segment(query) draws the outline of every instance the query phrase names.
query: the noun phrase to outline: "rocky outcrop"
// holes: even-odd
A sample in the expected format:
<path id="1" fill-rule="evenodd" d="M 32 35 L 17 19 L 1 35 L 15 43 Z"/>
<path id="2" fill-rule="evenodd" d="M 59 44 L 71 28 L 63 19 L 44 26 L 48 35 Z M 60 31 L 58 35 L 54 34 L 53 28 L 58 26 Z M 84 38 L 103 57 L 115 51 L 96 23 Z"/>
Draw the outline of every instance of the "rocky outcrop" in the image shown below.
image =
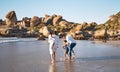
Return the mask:
<path id="1" fill-rule="evenodd" d="M 93 31 L 95 30 L 95 26 L 97 26 L 97 23 L 96 22 L 92 22 L 88 24 L 87 24 L 85 28 L 84 29 L 84 30 Z"/>
<path id="2" fill-rule="evenodd" d="M 30 18 L 26 17 L 21 20 L 23 21 L 17 21 L 17 24 L 20 30 L 23 28 L 29 28 L 30 26 Z"/>
<path id="3" fill-rule="evenodd" d="M 50 31 L 51 32 L 52 31 L 49 27 L 46 26 L 42 27 L 39 31 L 39 33 L 43 34 L 44 36 L 48 37 Z"/>
<path id="4" fill-rule="evenodd" d="M 4 36 L 8 34 L 7 31 L 9 28 L 5 27 L 1 27 L 3 28 L 0 28 L 0 34 Z"/>
<path id="5" fill-rule="evenodd" d="M 77 26 L 70 30 L 70 34 L 76 39 L 82 39 L 86 40 L 90 38 L 91 37 L 92 37 L 91 31 L 89 31 L 85 29 L 87 25 L 88 26 L 89 25 L 85 23 L 83 24 L 78 24 Z M 85 26 L 85 27 L 84 28 L 84 26 Z"/>
<path id="6" fill-rule="evenodd" d="M 60 20 L 59 25 L 63 27 L 67 27 L 69 23 L 66 21 L 61 21 Z"/>
<path id="7" fill-rule="evenodd" d="M 38 37 L 38 40 L 45 40 L 45 37 L 41 32 Z"/>
<path id="8" fill-rule="evenodd" d="M 71 35 L 72 33 L 73 35 L 78 34 L 82 31 L 83 27 L 81 24 L 79 25 L 78 25 L 72 29 L 70 31 Z"/>
<path id="9" fill-rule="evenodd" d="M 0 20 L 0 25 L 5 25 L 5 20 L 4 22 L 1 18 Z"/>
<path id="10" fill-rule="evenodd" d="M 6 16 L 5 23 L 6 21 L 7 26 L 12 26 L 16 24 L 17 23 L 17 19 L 15 11 L 13 11 L 9 12 Z"/>
<path id="11" fill-rule="evenodd" d="M 31 18 L 26 17 L 22 19 L 22 23 L 23 27 L 26 27 L 24 28 L 29 27 L 30 27 L 30 22 Z"/>
<path id="12" fill-rule="evenodd" d="M 53 17 L 49 15 L 46 14 L 43 20 L 43 23 L 47 24 L 45 25 L 53 24 L 53 20 L 52 22 L 53 18 Z"/>
<path id="13" fill-rule="evenodd" d="M 96 30 L 103 30 L 107 29 L 107 32 L 109 36 L 109 39 L 113 39 L 111 40 L 115 39 L 120 36 L 119 32 L 120 28 L 120 12 L 116 13 L 118 14 L 112 15 L 110 16 L 108 20 L 109 21 L 107 21 L 103 24 L 98 25 L 96 26 Z"/>
<path id="14" fill-rule="evenodd" d="M 54 15 L 56 16 L 53 18 L 53 25 L 56 26 L 60 24 L 58 23 L 62 20 L 62 16 L 58 15 Z"/>
<path id="15" fill-rule="evenodd" d="M 40 20 L 39 17 L 35 16 L 33 18 L 32 16 L 30 23 L 30 27 L 34 27 L 39 25 L 40 24 Z"/>
<path id="16" fill-rule="evenodd" d="M 1 28 L 0 30 L 0 34 L 3 36 L 12 37 L 13 36 L 17 36 L 19 33 L 19 29 L 17 28 L 5 27 L 6 28 Z"/>
<path id="17" fill-rule="evenodd" d="M 12 36 L 29 37 L 39 37 L 40 40 L 43 39 L 48 36 L 50 31 L 57 31 L 60 36 L 60 37 L 64 36 L 68 33 L 69 33 L 74 37 L 77 39 L 86 39 L 84 40 L 88 39 L 93 38 L 93 37 L 97 39 L 104 39 L 108 37 L 110 39 L 115 40 L 113 39 L 117 40 L 120 40 L 120 12 L 116 13 L 118 14 L 112 15 L 110 16 L 108 20 L 109 21 L 107 21 L 103 24 L 98 24 L 94 22 L 88 23 L 87 22 L 79 23 L 70 22 L 64 19 L 63 18 L 61 15 L 55 15 L 57 14 L 51 15 L 52 16 L 46 14 L 44 17 L 40 17 L 40 18 L 37 16 L 35 16 L 31 18 L 25 17 L 21 20 L 17 21 L 16 13 L 13 11 L 9 12 L 6 16 L 6 18 L 4 22 L 1 18 L 0 21 L 0 34 L 6 36 Z M 6 26 L 6 28 L 3 27 Z"/>
<path id="18" fill-rule="evenodd" d="M 32 29 L 32 30 L 27 31 L 24 35 L 23 37 L 38 37 L 39 36 L 39 32 L 36 31 Z"/>
<path id="19" fill-rule="evenodd" d="M 98 30 L 94 32 L 94 38 L 99 39 L 104 39 L 108 38 L 109 34 L 108 34 L 107 30 L 103 29 L 104 30 Z"/>

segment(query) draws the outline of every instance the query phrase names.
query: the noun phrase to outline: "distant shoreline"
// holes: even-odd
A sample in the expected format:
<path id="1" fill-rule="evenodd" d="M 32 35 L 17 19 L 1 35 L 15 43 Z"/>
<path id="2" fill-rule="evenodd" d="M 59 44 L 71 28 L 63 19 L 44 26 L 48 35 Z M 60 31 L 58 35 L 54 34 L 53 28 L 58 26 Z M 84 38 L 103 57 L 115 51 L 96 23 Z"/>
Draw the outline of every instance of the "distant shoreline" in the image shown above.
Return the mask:
<path id="1" fill-rule="evenodd" d="M 0 37 L 0 43 L 14 42 L 18 42 L 27 41 L 37 41 L 39 39 L 35 37 L 30 38 L 32 37 L 25 38 L 21 38 L 13 37 Z M 80 40 L 83 41 L 91 41 L 95 43 L 102 43 L 115 44 L 120 44 L 120 40 L 106 40 L 106 42 L 103 41 L 98 39 L 94 39 L 96 40 Z M 59 38 L 62 39 L 64 38 Z M 42 41 L 41 39 L 40 41 Z M 78 41 L 80 41 L 79 39 Z M 47 38 L 46 39 L 47 41 Z"/>
<path id="2" fill-rule="evenodd" d="M 37 38 L 22 38 L 12 37 L 8 37 L 2 38 L 4 37 L 1 38 L 0 36 L 0 43 L 4 43 L 15 42 L 19 42 L 32 41 L 37 41 Z"/>

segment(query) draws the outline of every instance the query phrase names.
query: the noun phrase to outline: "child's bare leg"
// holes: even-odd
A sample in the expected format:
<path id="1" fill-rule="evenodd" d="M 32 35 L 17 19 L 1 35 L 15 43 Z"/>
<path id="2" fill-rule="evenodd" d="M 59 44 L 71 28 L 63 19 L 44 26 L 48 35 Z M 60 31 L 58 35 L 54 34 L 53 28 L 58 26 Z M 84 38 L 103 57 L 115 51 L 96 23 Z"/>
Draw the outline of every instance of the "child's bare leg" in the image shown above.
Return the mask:
<path id="1" fill-rule="evenodd" d="M 66 52 L 64 52 L 64 60 L 66 60 Z"/>

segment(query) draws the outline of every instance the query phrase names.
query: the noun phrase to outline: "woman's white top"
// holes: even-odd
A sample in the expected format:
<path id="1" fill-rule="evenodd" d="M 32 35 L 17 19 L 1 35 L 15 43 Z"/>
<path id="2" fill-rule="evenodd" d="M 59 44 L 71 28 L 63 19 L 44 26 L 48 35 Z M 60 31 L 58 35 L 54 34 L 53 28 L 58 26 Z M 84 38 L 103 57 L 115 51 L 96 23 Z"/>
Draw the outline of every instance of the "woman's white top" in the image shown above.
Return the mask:
<path id="1" fill-rule="evenodd" d="M 76 43 L 76 40 L 71 36 L 66 36 L 66 38 L 67 42 L 71 44 L 72 43 Z"/>
<path id="2" fill-rule="evenodd" d="M 53 54 L 54 51 L 55 53 L 58 47 L 58 41 L 59 37 L 56 35 L 51 35 L 53 36 L 49 35 L 48 37 L 49 47 L 50 54 Z M 54 43 L 54 47 L 53 45 Z"/>
<path id="3" fill-rule="evenodd" d="M 54 43 L 55 42 L 55 38 L 50 35 L 48 37 L 48 42 L 50 43 Z"/>

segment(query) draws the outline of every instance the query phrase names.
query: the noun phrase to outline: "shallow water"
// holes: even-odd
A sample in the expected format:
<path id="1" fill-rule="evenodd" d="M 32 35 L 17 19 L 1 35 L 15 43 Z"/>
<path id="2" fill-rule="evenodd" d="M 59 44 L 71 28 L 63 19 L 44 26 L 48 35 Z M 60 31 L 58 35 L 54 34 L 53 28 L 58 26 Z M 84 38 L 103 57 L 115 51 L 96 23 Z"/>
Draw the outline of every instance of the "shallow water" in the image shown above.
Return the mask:
<path id="1" fill-rule="evenodd" d="M 113 41 L 105 43 L 103 43 L 99 41 L 87 41 L 77 40 L 77 44 L 74 50 L 76 54 L 76 60 L 72 61 L 64 61 L 60 59 L 63 57 L 63 53 L 64 51 L 62 48 L 62 44 L 63 40 L 59 40 L 59 47 L 57 50 L 57 60 L 55 64 L 51 64 L 50 61 L 50 57 L 48 48 L 48 44 L 47 40 L 45 41 L 27 40 L 28 41 L 23 40 L 25 41 L 11 42 L 0 43 L 0 72 L 119 72 L 120 70 L 120 46 L 119 41 L 117 42 L 116 40 L 115 42 Z"/>

